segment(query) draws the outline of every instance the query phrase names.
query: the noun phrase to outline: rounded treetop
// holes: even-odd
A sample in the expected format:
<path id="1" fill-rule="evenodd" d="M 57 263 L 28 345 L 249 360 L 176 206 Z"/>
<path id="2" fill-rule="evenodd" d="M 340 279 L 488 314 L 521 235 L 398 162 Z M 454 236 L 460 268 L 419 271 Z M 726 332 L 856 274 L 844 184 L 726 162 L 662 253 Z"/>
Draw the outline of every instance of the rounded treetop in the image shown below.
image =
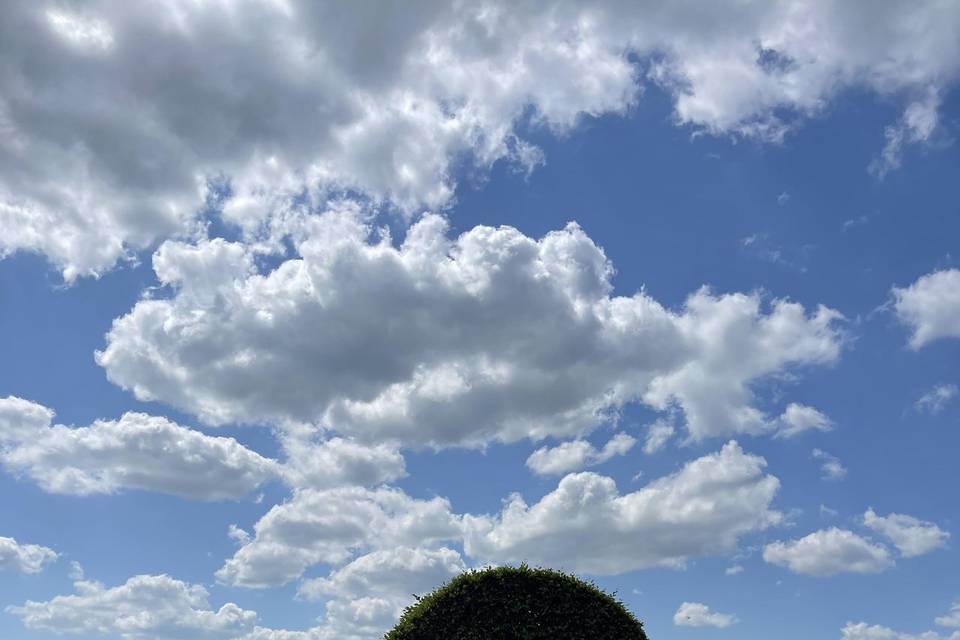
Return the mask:
<path id="1" fill-rule="evenodd" d="M 549 569 L 522 567 L 502 567 L 466 572 L 455 578 L 407 609 L 394 629 L 386 634 L 385 640 L 561 640 L 647 640 L 641 624 L 618 600 L 579 578 Z"/>

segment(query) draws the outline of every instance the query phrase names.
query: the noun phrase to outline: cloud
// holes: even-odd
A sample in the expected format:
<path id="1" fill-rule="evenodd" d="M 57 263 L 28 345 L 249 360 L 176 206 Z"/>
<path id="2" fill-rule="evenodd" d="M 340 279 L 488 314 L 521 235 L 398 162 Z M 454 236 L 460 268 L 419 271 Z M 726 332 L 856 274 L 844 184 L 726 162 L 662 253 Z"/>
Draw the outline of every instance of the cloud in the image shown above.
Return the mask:
<path id="1" fill-rule="evenodd" d="M 213 500 L 242 497 L 277 473 L 275 463 L 246 448 L 232 438 L 212 437 L 179 425 L 164 418 L 131 412 L 114 421 L 99 420 L 87 427 L 72 427 L 52 424 L 53 412 L 39 405 L 14 397 L 0 399 L 0 413 L 7 424 L 4 432 L 13 435 L 0 443 L 0 463 L 14 475 L 28 477 L 47 492 L 74 495 L 113 493 L 126 489 L 142 489 L 168 493 L 194 499 Z M 18 410 L 23 420 L 15 418 Z"/>
<path id="2" fill-rule="evenodd" d="M 12 442 L 21 442 L 33 437 L 38 433 L 49 427 L 55 414 L 52 410 L 39 404 L 13 396 L 0 399 L 0 446 Z"/>
<path id="3" fill-rule="evenodd" d="M 323 629 L 333 637 L 340 638 L 356 635 L 369 638 L 380 637 L 397 622 L 404 608 L 414 603 L 414 594 L 424 595 L 467 569 L 459 553 L 448 548 L 430 549 L 406 547 L 398 547 L 375 551 L 359 557 L 325 577 L 303 581 L 298 590 L 300 596 L 311 600 L 325 598 L 328 613 Z"/>
<path id="4" fill-rule="evenodd" d="M 893 543 L 904 557 L 913 557 L 925 554 L 945 546 L 950 536 L 948 532 L 942 530 L 932 522 L 923 521 L 908 515 L 892 513 L 884 517 L 878 516 L 871 507 L 863 515 L 864 525 L 888 539 Z"/>
<path id="5" fill-rule="evenodd" d="M 663 419 L 658 419 L 648 427 L 648 431 L 643 448 L 644 453 L 649 455 L 661 450 L 674 435 L 675 429 L 672 423 Z"/>
<path id="6" fill-rule="evenodd" d="M 812 533 L 800 539 L 783 542 L 779 541 L 766 545 L 763 552 L 763 558 L 768 563 L 785 567 L 795 573 L 816 576 L 830 576 L 841 572 L 864 573 L 877 573 L 891 567 L 894 563 L 888 550 L 883 546 L 869 541 L 850 531 L 836 528 L 829 528 Z"/>
<path id="7" fill-rule="evenodd" d="M 229 602 L 215 610 L 210 608 L 206 587 L 186 583 L 166 575 L 138 575 L 115 587 L 108 587 L 98 582 L 81 580 L 74 582 L 75 594 L 59 595 L 47 601 L 28 601 L 22 605 L 6 607 L 6 611 L 21 618 L 25 627 L 33 631 L 46 631 L 58 634 L 82 634 L 86 637 L 117 637 L 127 640 L 330 640 L 341 638 L 348 640 L 365 640 L 371 636 L 335 635 L 337 630 L 328 623 L 305 631 L 290 631 L 256 626 L 257 614 Z"/>
<path id="8" fill-rule="evenodd" d="M 40 572 L 46 564 L 52 562 L 58 558 L 58 554 L 51 549 L 40 545 L 19 543 L 13 538 L 0 536 L 0 570 L 13 570 L 29 574 L 35 574 Z"/>
<path id="9" fill-rule="evenodd" d="M 724 614 L 711 611 L 707 605 L 701 603 L 683 602 L 678 609 L 673 618 L 674 624 L 678 626 L 687 626 L 700 627 L 709 626 L 719 628 L 725 628 L 737 622 L 736 616 L 729 614 Z"/>
<path id="10" fill-rule="evenodd" d="M 469 556 L 496 562 L 528 562 L 596 574 L 615 574 L 655 566 L 681 567 L 691 557 L 720 553 L 734 548 L 739 536 L 780 522 L 783 515 L 769 508 L 780 484 L 775 477 L 764 474 L 765 460 L 745 453 L 735 442 L 728 443 L 718 452 L 690 461 L 678 473 L 658 479 L 636 492 L 620 495 L 613 480 L 587 471 L 563 477 L 556 489 L 529 507 L 519 495 L 512 496 L 498 516 L 465 516 L 465 551 Z"/>
<path id="11" fill-rule="evenodd" d="M 295 488 L 310 488 L 321 489 L 345 485 L 372 486 L 396 480 L 406 475 L 405 460 L 396 448 L 385 443 L 365 444 L 349 439 L 334 437 L 318 441 L 309 427 L 290 426 L 279 435 L 286 457 L 280 468 L 280 474 L 289 485 Z"/>
<path id="12" fill-rule="evenodd" d="M 691 438 L 771 431 L 777 421 L 754 406 L 753 383 L 763 379 L 837 361 L 843 339 L 836 312 L 821 306 L 810 313 L 797 303 L 742 294 L 715 295 L 706 289 L 697 290 L 676 313 L 644 294 L 611 296 L 613 268 L 602 251 L 575 223 L 535 240 L 510 227 L 476 227 L 451 240 L 443 217 L 428 215 L 411 227 L 399 247 L 377 235 L 358 207 L 345 203 L 312 221 L 296 248 L 299 254 L 266 274 L 250 273 L 251 258 L 237 245 L 218 241 L 189 245 L 167 242 L 153 259 L 159 280 L 174 289 L 171 298 L 140 300 L 128 314 L 115 320 L 97 360 L 112 381 L 145 400 L 159 400 L 196 414 L 206 422 L 310 422 L 366 442 L 394 441 L 409 446 L 481 445 L 488 442 L 578 436 L 613 418 L 622 405 L 639 400 L 659 410 L 683 409 Z"/>
<path id="13" fill-rule="evenodd" d="M 837 457 L 820 449 L 813 449 L 812 453 L 812 457 L 817 460 L 821 461 L 822 479 L 827 480 L 838 481 L 843 479 L 847 475 L 847 470 Z"/>
<path id="14" fill-rule="evenodd" d="M 254 525 L 254 534 L 216 574 L 218 581 L 226 584 L 250 587 L 262 587 L 283 584 L 299 577 L 306 568 L 319 563 L 339 564 L 350 559 L 355 553 L 400 546 L 431 546 L 444 541 L 460 539 L 462 532 L 460 518 L 451 512 L 449 503 L 444 499 L 417 500 L 397 489 L 384 487 L 371 490 L 360 487 L 341 487 L 327 490 L 304 489 L 296 491 L 290 500 L 272 508 Z"/>
<path id="15" fill-rule="evenodd" d="M 911 348 L 918 349 L 933 341 L 943 338 L 960 338 L 960 269 L 946 269 L 925 275 L 906 288 L 892 288 L 893 307 L 899 321 L 911 329 L 912 333 L 909 342 Z"/>
<path id="16" fill-rule="evenodd" d="M 960 640 L 960 632 L 956 632 L 947 637 L 932 631 L 916 634 L 901 633 L 890 628 L 879 625 L 869 625 L 863 621 L 858 623 L 848 623 L 842 630 L 842 640 Z"/>
<path id="17" fill-rule="evenodd" d="M 780 417 L 780 427 L 777 433 L 777 437 L 793 437 L 810 430 L 829 431 L 832 427 L 832 421 L 823 413 L 812 407 L 796 403 L 790 403 Z"/>
<path id="18" fill-rule="evenodd" d="M 960 601 L 958 601 L 953 603 L 949 612 L 943 616 L 940 616 L 935 619 L 936 624 L 944 627 L 955 628 L 960 628 Z"/>
<path id="19" fill-rule="evenodd" d="M 21 606 L 7 608 L 8 612 L 20 617 L 28 630 L 61 633 L 119 636 L 125 640 L 185 640 L 200 638 L 231 640 L 253 629 L 257 615 L 228 602 L 215 612 L 209 608 L 207 591 L 201 585 L 191 585 L 164 575 L 141 575 L 130 578 L 122 585 L 110 588 L 98 583 L 82 581 L 75 583 L 76 594 L 57 596 L 46 602 L 28 601 Z"/>
<path id="20" fill-rule="evenodd" d="M 920 397 L 914 404 L 915 409 L 919 412 L 927 413 L 935 415 L 941 412 L 949 402 L 951 402 L 960 392 L 956 384 L 938 384 L 932 389 Z"/>
<path id="21" fill-rule="evenodd" d="M 938 112 L 941 102 L 941 98 L 937 89 L 931 86 L 921 98 L 910 103 L 897 123 L 885 128 L 886 144 L 879 156 L 872 161 L 867 169 L 881 180 L 891 171 L 899 168 L 902 161 L 903 147 L 908 144 L 928 143 L 935 130 L 939 119 Z"/>
<path id="22" fill-rule="evenodd" d="M 563 474 L 591 466 L 597 466 L 616 456 L 622 456 L 629 452 L 636 443 L 636 439 L 626 433 L 620 432 L 611 437 L 602 449 L 598 450 L 590 443 L 584 440 L 576 440 L 563 443 L 553 448 L 545 447 L 539 448 L 530 455 L 526 462 L 527 467 L 539 475 Z"/>
<path id="23" fill-rule="evenodd" d="M 22 250 L 41 252 L 69 278 L 102 273 L 117 261 L 164 238 L 203 234 L 199 211 L 216 207 L 252 241 L 273 241 L 302 207 L 320 206 L 330 195 L 350 190 L 409 213 L 450 204 L 457 184 L 457 164 L 465 159 L 482 171 L 504 159 L 526 172 L 544 161 L 542 152 L 519 135 L 529 124 L 563 134 L 584 114 L 625 113 L 646 84 L 656 84 L 673 97 L 675 122 L 695 131 L 779 141 L 807 117 L 816 116 L 846 87 L 865 88 L 878 94 L 920 96 L 908 106 L 901 121 L 887 129 L 882 171 L 898 165 L 902 145 L 927 139 L 939 97 L 957 78 L 960 49 L 952 29 L 958 12 L 951 3 L 870 4 L 872 20 L 864 26 L 861 3 L 756 3 L 708 9 L 685 3 L 628 6 L 607 0 L 584 3 L 420 3 L 416 8 L 296 1 L 270 2 L 146 4 L 93 1 L 76 10 L 49 10 L 27 0 L 7 4 L 0 53 L 9 63 L 0 80 L 0 255 Z"/>
<path id="24" fill-rule="evenodd" d="M 729 576 L 738 575 L 744 571 L 744 567 L 741 565 L 733 565 L 725 569 L 725 575 Z"/>

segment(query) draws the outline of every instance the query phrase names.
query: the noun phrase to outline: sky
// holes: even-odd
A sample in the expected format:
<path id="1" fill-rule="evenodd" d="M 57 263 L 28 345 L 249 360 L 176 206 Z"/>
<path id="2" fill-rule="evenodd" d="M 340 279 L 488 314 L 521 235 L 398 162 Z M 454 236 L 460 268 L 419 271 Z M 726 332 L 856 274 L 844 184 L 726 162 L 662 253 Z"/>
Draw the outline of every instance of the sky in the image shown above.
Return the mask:
<path id="1" fill-rule="evenodd" d="M 375 640 L 414 599 L 468 568 L 525 562 L 574 572 L 620 597 L 654 639 L 959 640 L 960 484 L 960 197 L 960 6 L 952 2 L 503 2 L 331 3 L 284 0 L 165 0 L 147 3 L 5 1 L 0 28 L 0 639 L 163 640 Z"/>

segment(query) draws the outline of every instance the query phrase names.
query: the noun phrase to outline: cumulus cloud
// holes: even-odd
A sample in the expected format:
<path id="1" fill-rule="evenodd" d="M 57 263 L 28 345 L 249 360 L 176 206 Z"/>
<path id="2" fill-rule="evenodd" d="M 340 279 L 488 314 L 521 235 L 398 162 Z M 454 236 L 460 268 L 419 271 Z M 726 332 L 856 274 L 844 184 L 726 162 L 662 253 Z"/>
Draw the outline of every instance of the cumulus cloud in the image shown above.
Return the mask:
<path id="1" fill-rule="evenodd" d="M 616 456 L 622 456 L 629 452 L 636 443 L 636 439 L 628 434 L 622 432 L 616 434 L 599 450 L 586 440 L 576 440 L 563 443 L 554 447 L 542 447 L 533 452 L 526 461 L 526 466 L 539 475 L 562 474 L 603 463 Z"/>
<path id="2" fill-rule="evenodd" d="M 23 573 L 34 574 L 39 573 L 45 565 L 57 559 L 58 554 L 51 549 L 40 545 L 19 543 L 13 538 L 0 536 L 0 570 L 15 570 Z"/>
<path id="3" fill-rule="evenodd" d="M 0 433 L 13 434 L 0 439 L 0 463 L 13 474 L 29 478 L 47 492 L 80 495 L 111 493 L 126 489 L 142 489 L 174 494 L 189 498 L 211 500 L 242 497 L 276 473 L 275 463 L 246 448 L 232 438 L 212 437 L 160 417 L 131 412 L 114 421 L 100 420 L 86 427 L 72 427 L 52 424 L 53 412 L 39 405 L 14 397 L 0 399 L 0 413 L 7 426 Z"/>
<path id="4" fill-rule="evenodd" d="M 163 401 L 196 414 L 207 423 L 307 421 L 364 441 L 397 441 L 409 446 L 465 444 L 577 436 L 611 419 L 626 402 L 641 401 L 659 410 L 682 409 L 693 439 L 742 432 L 759 433 L 775 429 L 777 420 L 754 406 L 753 382 L 802 367 L 836 362 L 842 342 L 837 313 L 824 307 L 808 312 L 797 303 L 742 294 L 714 295 L 705 288 L 693 293 L 680 311 L 670 311 L 642 292 L 629 296 L 611 296 L 612 267 L 602 251 L 575 223 L 535 240 L 510 227 L 476 227 L 451 240 L 445 219 L 431 214 L 412 226 L 399 247 L 375 233 L 361 211 L 347 202 L 312 221 L 297 247 L 299 255 L 265 274 L 250 273 L 251 257 L 239 246 L 219 241 L 190 245 L 166 243 L 153 262 L 159 279 L 175 290 L 170 298 L 142 300 L 126 315 L 115 320 L 97 360 L 111 380 L 144 399 Z"/>
<path id="5" fill-rule="evenodd" d="M 769 508 L 780 484 L 775 477 L 764 474 L 765 460 L 746 453 L 733 441 L 716 453 L 690 461 L 678 473 L 658 479 L 638 491 L 621 495 L 612 479 L 588 472 L 567 475 L 556 489 L 531 506 L 518 495 L 512 496 L 498 516 L 464 516 L 466 554 L 494 562 L 529 562 L 596 574 L 614 574 L 655 566 L 682 567 L 689 557 L 720 553 L 734 548 L 740 535 L 765 528 L 782 520 L 781 514 Z"/>
<path id="6" fill-rule="evenodd" d="M 322 625 L 306 631 L 289 631 L 256 626 L 257 614 L 228 602 L 216 610 L 210 608 L 207 590 L 201 585 L 192 585 L 165 575 L 140 575 L 129 578 L 123 585 L 109 587 L 97 582 L 80 580 L 74 583 L 75 594 L 59 595 L 47 601 L 28 601 L 22 605 L 7 607 L 6 612 L 20 617 L 26 629 L 64 634 L 83 634 L 87 637 L 117 637 L 128 640 L 335 640 L 334 629 Z M 342 636 L 347 640 L 367 640 L 362 636 Z"/>
<path id="7" fill-rule="evenodd" d="M 229 603 L 214 611 L 209 608 L 207 591 L 201 585 L 191 585 L 164 575 L 139 575 L 131 578 L 121 585 L 109 589 L 100 583 L 80 581 L 75 583 L 76 594 L 57 596 L 48 601 L 28 601 L 21 606 L 8 608 L 8 612 L 20 617 L 27 629 L 60 633 L 119 636 L 125 640 L 185 640 L 196 638 L 232 640 L 255 627 L 256 614 Z"/>
<path id="8" fill-rule="evenodd" d="M 380 637 L 395 624 L 405 608 L 414 603 L 414 594 L 424 595 L 467 569 L 459 553 L 447 548 L 429 549 L 405 547 L 397 547 L 375 551 L 359 557 L 325 577 L 304 581 L 297 590 L 301 596 L 310 599 L 327 598 L 324 630 L 333 637 Z"/>
<path id="9" fill-rule="evenodd" d="M 736 616 L 729 614 L 725 614 L 711 611 L 707 605 L 701 603 L 687 602 L 683 602 L 675 613 L 673 620 L 675 625 L 680 626 L 685 626 L 702 627 L 707 626 L 721 628 L 725 628 L 737 622 Z"/>
<path id="10" fill-rule="evenodd" d="M 894 565 L 893 561 L 887 548 L 863 538 L 850 531 L 836 528 L 830 528 L 817 531 L 799 539 L 785 542 L 779 541 L 766 545 L 763 552 L 763 557 L 766 562 L 787 568 L 795 573 L 816 576 L 830 576 L 842 572 L 865 573 L 878 573 Z"/>
<path id="11" fill-rule="evenodd" d="M 864 525 L 890 540 L 897 548 L 904 557 L 913 557 L 922 555 L 945 546 L 950 536 L 948 532 L 942 530 L 934 523 L 920 520 L 914 517 L 907 515 L 892 513 L 884 517 L 877 515 L 871 507 L 865 513 L 863 517 Z"/>
<path id="12" fill-rule="evenodd" d="M 19 250 L 42 251 L 69 278 L 100 273 L 131 253 L 165 237 L 202 234 L 197 213 L 212 203 L 253 241 L 284 227 L 304 200 L 309 208 L 346 189 L 409 212 L 450 204 L 456 185 L 455 163 L 465 157 L 482 170 L 505 158 L 526 172 L 543 161 L 543 154 L 517 132 L 528 122 L 560 133 L 572 128 L 581 114 L 622 113 L 634 104 L 644 84 L 656 83 L 673 97 L 676 123 L 709 133 L 778 140 L 806 117 L 818 114 L 844 87 L 866 88 L 882 95 L 922 96 L 909 104 L 901 121 L 889 128 L 881 167 L 893 169 L 905 144 L 925 140 L 936 121 L 937 97 L 956 80 L 960 51 L 953 30 L 958 10 L 950 3 L 870 4 L 871 22 L 864 26 L 861 4 L 767 2 L 708 8 L 684 3 L 626 5 L 608 0 L 579 3 L 419 3 L 416 8 L 302 1 L 150 4 L 97 1 L 54 9 L 25 0 L 6 3 L 0 54 L 8 63 L 0 77 L 0 255 Z"/>
<path id="13" fill-rule="evenodd" d="M 960 338 L 960 269 L 947 269 L 924 275 L 905 288 L 892 288 L 893 307 L 898 319 L 912 331 L 909 343 L 911 348 L 918 349 L 933 341 L 943 338 Z"/>
<path id="14" fill-rule="evenodd" d="M 847 475 L 847 470 L 836 456 L 817 448 L 812 450 L 812 457 L 821 463 L 822 478 L 825 480 L 838 481 L 843 479 Z"/>
<path id="15" fill-rule="evenodd" d="M 406 475 L 405 459 L 395 447 L 385 443 L 363 444 L 351 439 L 333 437 L 318 441 L 311 428 L 299 425 L 286 428 L 279 436 L 286 456 L 280 468 L 281 477 L 292 487 L 321 489 L 345 485 L 372 486 L 396 480 Z"/>
<path id="16" fill-rule="evenodd" d="M 917 411 L 935 415 L 940 413 L 945 407 L 949 403 L 960 393 L 960 389 L 954 384 L 938 384 L 932 389 L 921 396 L 913 405 Z"/>
<path id="17" fill-rule="evenodd" d="M 960 628 L 960 601 L 958 601 L 953 603 L 949 612 L 943 616 L 940 616 L 935 619 L 936 624 L 942 626 L 952 628 Z"/>
<path id="18" fill-rule="evenodd" d="M 879 625 L 870 625 L 864 622 L 854 623 L 850 622 L 842 630 L 842 640 L 960 640 L 960 632 L 956 632 L 947 637 L 932 631 L 916 634 L 904 633 Z"/>
<path id="19" fill-rule="evenodd" d="M 812 407 L 796 403 L 790 403 L 780 417 L 780 426 L 776 437 L 793 437 L 810 430 L 829 431 L 832 427 L 832 421 L 823 413 Z"/>
<path id="20" fill-rule="evenodd" d="M 263 587 L 286 583 L 300 576 L 306 568 L 319 563 L 340 564 L 350 559 L 355 553 L 401 546 L 429 546 L 460 538 L 462 534 L 461 518 L 451 512 L 449 502 L 439 497 L 428 500 L 415 499 L 394 488 L 341 487 L 327 490 L 304 489 L 296 491 L 290 500 L 271 508 L 254 526 L 254 535 L 244 543 L 216 574 L 221 583 L 251 587 Z"/>

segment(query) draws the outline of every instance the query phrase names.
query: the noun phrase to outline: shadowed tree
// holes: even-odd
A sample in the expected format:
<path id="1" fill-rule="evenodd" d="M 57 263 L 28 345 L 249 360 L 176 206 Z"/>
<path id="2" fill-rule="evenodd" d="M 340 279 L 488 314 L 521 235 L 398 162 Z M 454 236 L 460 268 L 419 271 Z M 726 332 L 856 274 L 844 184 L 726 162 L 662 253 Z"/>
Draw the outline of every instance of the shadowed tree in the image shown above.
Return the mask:
<path id="1" fill-rule="evenodd" d="M 577 577 L 552 570 L 522 566 L 518 567 L 499 567 L 463 573 L 406 609 L 397 625 L 385 635 L 385 640 L 623 640 L 648 640 L 641 623 L 616 599 Z"/>

